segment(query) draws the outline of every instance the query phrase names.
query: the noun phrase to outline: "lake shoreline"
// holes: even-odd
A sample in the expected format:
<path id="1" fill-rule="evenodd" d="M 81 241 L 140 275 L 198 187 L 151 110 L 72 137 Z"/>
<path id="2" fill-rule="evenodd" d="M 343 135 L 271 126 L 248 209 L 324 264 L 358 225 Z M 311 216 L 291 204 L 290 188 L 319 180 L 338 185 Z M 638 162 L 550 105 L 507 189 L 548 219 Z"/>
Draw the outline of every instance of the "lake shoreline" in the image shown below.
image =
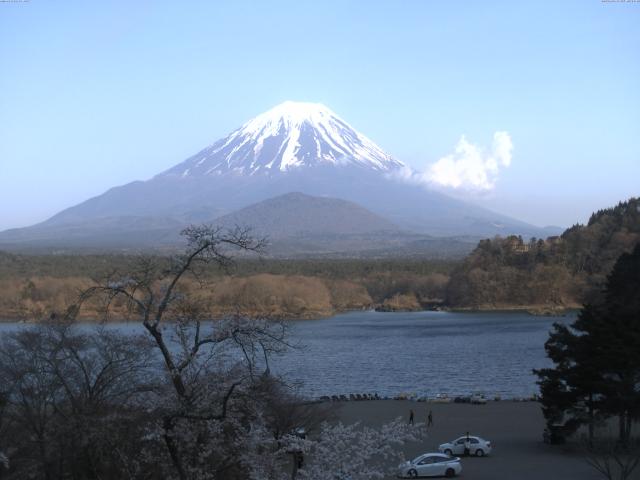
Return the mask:
<path id="1" fill-rule="evenodd" d="M 247 312 L 246 316 L 261 317 L 269 317 L 275 319 L 287 321 L 307 321 L 322 320 L 345 314 L 363 312 L 392 313 L 448 312 L 453 313 L 525 313 L 538 317 L 565 317 L 578 311 L 581 307 L 580 305 L 558 306 L 540 304 L 536 305 L 502 305 L 498 306 L 484 305 L 469 307 L 444 306 L 415 309 L 381 309 L 377 306 L 335 310 L 331 312 L 310 312 L 306 314 L 276 314 L 270 315 L 264 312 Z M 0 312 L 0 323 L 16 323 L 31 324 L 46 323 L 49 319 L 38 320 L 34 318 L 12 317 L 15 313 Z M 106 321 L 88 315 L 81 315 L 75 320 L 84 323 L 102 323 Z M 105 323 L 133 323 L 137 321 L 121 317 L 111 317 Z M 219 320 L 236 312 L 229 312 L 211 316 L 211 320 Z"/>

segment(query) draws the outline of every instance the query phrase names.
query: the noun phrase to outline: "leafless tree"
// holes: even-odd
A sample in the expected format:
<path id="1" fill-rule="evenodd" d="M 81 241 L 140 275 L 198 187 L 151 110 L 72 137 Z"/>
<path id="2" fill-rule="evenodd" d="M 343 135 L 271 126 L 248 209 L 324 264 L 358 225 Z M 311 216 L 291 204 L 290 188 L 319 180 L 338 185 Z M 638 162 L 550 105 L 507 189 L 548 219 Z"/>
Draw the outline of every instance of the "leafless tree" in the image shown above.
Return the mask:
<path id="1" fill-rule="evenodd" d="M 238 468 L 240 433 L 250 418 L 261 410 L 254 403 L 260 398 L 256 394 L 260 380 L 268 370 L 268 357 L 288 347 L 286 324 L 263 318 L 249 318 L 239 314 L 211 322 L 209 306 L 180 288 L 187 277 L 196 278 L 205 289 L 204 272 L 211 267 L 229 268 L 232 264 L 233 250 L 260 252 L 265 242 L 252 237 L 247 229 L 228 231 L 206 226 L 187 228 L 183 233 L 187 241 L 186 253 L 172 258 L 167 269 L 155 258 L 140 258 L 130 271 L 112 275 L 82 293 L 77 309 L 84 302 L 98 298 L 103 303 L 105 319 L 114 302 L 124 300 L 130 317 L 139 321 L 153 339 L 164 363 L 168 388 L 161 403 L 155 406 L 159 419 L 157 435 L 163 442 L 175 472 L 181 480 L 192 478 L 222 477 Z M 161 452 L 149 452 L 150 457 L 159 457 Z"/>
<path id="2" fill-rule="evenodd" d="M 139 336 L 124 335 L 98 328 L 81 331 L 73 325 L 40 325 L 4 335 L 0 347 L 0 382 L 4 404 L 0 450 L 4 450 L 11 461 L 6 478 L 80 478 L 123 477 L 130 465 L 122 452 L 131 436 L 131 427 L 140 417 L 139 404 L 144 403 L 152 390 L 153 357 L 150 342 Z"/>
<path id="3" fill-rule="evenodd" d="M 636 442 L 630 442 L 625 445 L 610 439 L 603 439 L 585 447 L 585 451 L 584 458 L 587 463 L 607 480 L 627 480 L 631 478 L 634 472 L 640 463 L 640 443 Z"/>

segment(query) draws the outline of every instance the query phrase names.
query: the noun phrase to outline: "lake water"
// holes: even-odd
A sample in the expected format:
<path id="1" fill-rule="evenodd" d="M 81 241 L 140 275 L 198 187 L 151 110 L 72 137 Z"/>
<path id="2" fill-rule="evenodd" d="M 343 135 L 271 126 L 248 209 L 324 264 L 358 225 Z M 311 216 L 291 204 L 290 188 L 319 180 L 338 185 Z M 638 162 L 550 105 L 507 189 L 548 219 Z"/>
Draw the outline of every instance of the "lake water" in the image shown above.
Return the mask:
<path id="1" fill-rule="evenodd" d="M 451 396 L 481 392 L 491 396 L 500 395 L 504 398 L 529 396 L 538 391 L 532 369 L 551 365 L 545 355 L 544 346 L 553 322 L 569 323 L 573 317 L 551 318 L 534 316 L 524 313 L 479 313 L 419 312 L 403 313 L 354 312 L 323 320 L 294 322 L 293 333 L 305 346 L 303 350 L 290 352 L 284 358 L 274 360 L 274 369 L 288 378 L 302 381 L 301 392 L 314 397 L 319 395 L 376 392 L 383 396 L 393 396 L 403 392 L 413 392 L 420 396 L 433 396 L 439 393 L 447 393 Z"/>
<path id="2" fill-rule="evenodd" d="M 554 322 L 568 323 L 574 320 L 572 316 L 557 318 L 538 317 L 523 313 L 464 313 L 440 312 L 385 313 L 369 311 L 343 314 L 327 319 L 291 322 L 292 341 L 301 347 L 271 360 L 272 371 L 299 385 L 298 389 L 304 396 L 315 397 L 325 395 L 359 393 L 377 393 L 382 396 L 392 396 L 405 392 L 427 397 L 446 392 L 451 396 L 482 392 L 491 397 L 498 394 L 504 398 L 530 396 L 538 390 L 531 370 L 551 365 L 544 352 L 544 343 Z M 120 329 L 142 332 L 142 326 L 135 324 L 119 324 Z M 18 324 L 0 324 L 0 333 L 22 327 Z"/>

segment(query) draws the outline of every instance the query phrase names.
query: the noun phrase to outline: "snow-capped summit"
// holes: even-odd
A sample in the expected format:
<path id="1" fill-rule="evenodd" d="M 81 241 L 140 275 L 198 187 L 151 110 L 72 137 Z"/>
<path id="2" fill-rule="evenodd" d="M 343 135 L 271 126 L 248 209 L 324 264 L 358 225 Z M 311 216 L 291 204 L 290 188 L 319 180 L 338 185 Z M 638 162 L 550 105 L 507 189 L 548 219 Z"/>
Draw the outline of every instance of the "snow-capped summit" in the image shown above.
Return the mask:
<path id="1" fill-rule="evenodd" d="M 124 248 L 165 247 L 177 241 L 178 232 L 186 225 L 203 222 L 226 226 L 237 224 L 254 227 L 271 238 L 284 238 L 281 248 L 286 256 L 308 251 L 324 255 L 360 249 L 377 254 L 430 251 L 433 236 L 489 236 L 510 234 L 546 236 L 548 232 L 415 184 L 406 183 L 387 173 L 404 166 L 321 104 L 285 102 L 247 122 L 228 136 L 172 168 L 145 181 L 136 181 L 112 188 L 100 195 L 64 210 L 42 223 L 31 227 L 0 232 L 0 248 L 87 246 Z M 306 237 L 310 244 L 298 243 Z"/>
<path id="2" fill-rule="evenodd" d="M 284 173 L 302 167 L 326 165 L 343 165 L 356 166 L 380 172 L 387 172 L 405 165 L 393 158 L 365 136 L 358 132 L 323 104 L 287 101 L 255 117 L 227 136 L 160 175 L 191 177 L 234 173 L 243 175 L 266 174 L 270 175 Z"/>

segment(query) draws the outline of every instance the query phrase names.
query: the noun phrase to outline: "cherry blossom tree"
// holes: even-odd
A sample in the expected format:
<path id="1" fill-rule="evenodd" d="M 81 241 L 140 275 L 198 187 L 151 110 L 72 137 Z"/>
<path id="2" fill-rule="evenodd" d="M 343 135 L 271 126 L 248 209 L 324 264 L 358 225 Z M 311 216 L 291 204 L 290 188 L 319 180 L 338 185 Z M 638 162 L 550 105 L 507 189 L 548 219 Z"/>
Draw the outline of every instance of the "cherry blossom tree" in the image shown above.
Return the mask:
<path id="1" fill-rule="evenodd" d="M 340 423 L 324 423 L 317 434 L 302 438 L 292 433 L 283 437 L 276 446 L 259 426 L 250 431 L 250 445 L 245 454 L 245 461 L 250 467 L 250 479 L 281 480 L 293 478 L 300 480 L 351 480 L 382 479 L 395 472 L 397 465 L 404 460 L 401 447 L 408 443 L 422 440 L 425 430 L 423 424 L 409 425 L 399 418 L 378 428 L 364 426 L 358 423 L 347 425 Z M 292 453 L 302 454 L 303 462 L 299 469 L 291 459 Z"/>

